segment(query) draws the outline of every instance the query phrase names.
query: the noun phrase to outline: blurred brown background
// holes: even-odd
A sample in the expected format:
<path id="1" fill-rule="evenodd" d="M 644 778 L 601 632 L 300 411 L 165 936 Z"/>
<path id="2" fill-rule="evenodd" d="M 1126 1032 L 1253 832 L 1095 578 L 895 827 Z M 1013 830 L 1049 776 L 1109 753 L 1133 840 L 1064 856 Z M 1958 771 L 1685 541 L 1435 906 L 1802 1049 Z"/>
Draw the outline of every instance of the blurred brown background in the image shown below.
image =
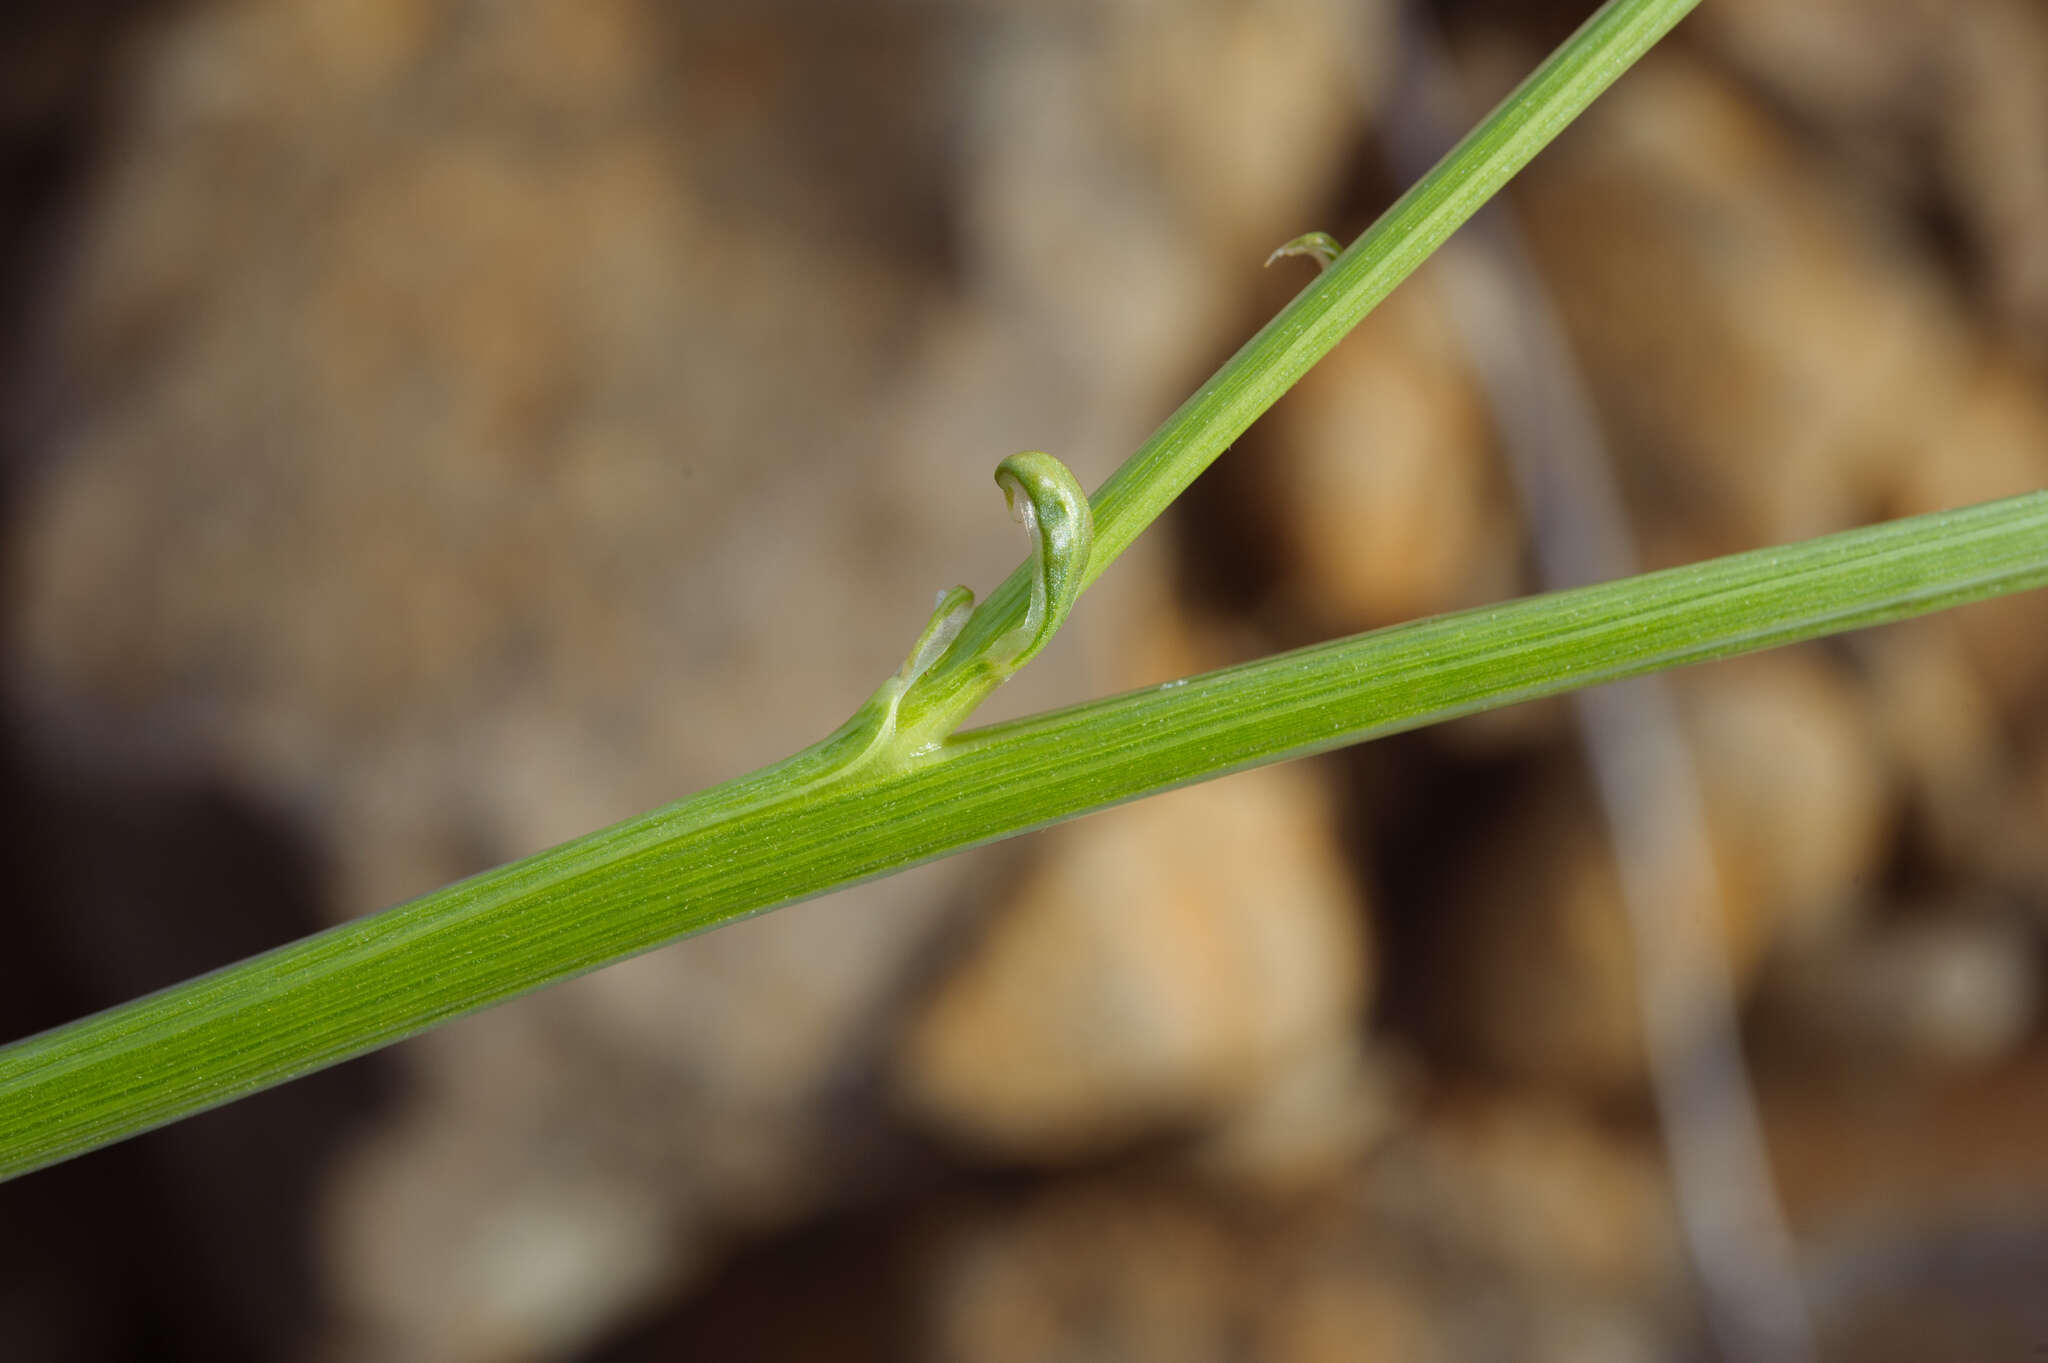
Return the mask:
<path id="1" fill-rule="evenodd" d="M 0 495 L 5 501 L 1 1036 L 23 1035 L 648 808 L 782 755 L 826 732 L 899 662 L 936 587 L 993 584 L 1023 551 L 989 476 L 1012 449 L 1055 450 L 1092 486 L 1307 277 L 1307 262 L 1258 263 L 1304 229 L 1355 235 L 1396 193 L 1421 56 L 1390 0 L 666 4 L 651 0 L 21 0 L 0 17 Z M 1723 1204 L 1670 1178 L 1620 882 L 1570 706 L 1532 706 L 1179 793 L 709 935 L 449 1027 L 405 1046 L 0 1189 L 0 1357 L 11 1359 L 599 1360 L 1676 1360 L 1726 1357 L 1728 1334 L 1680 1213 Z M 2048 484 L 2048 12 L 2027 0 L 1711 0 L 1534 166 L 1512 194 L 1532 283 L 1554 297 L 1644 561 L 1654 567 Z M 2048 605 L 2039 594 L 1672 678 L 1697 781 L 1743 1042 L 1819 1359 L 2031 1358 L 2048 1346 L 2048 960 Z M 1431 266 L 1372 317 L 1091 593 L 1058 643 L 991 708 L 1010 715 L 1538 586 L 1500 435 L 1519 427 Z M 1592 7 L 1438 3 L 1468 120 Z"/>

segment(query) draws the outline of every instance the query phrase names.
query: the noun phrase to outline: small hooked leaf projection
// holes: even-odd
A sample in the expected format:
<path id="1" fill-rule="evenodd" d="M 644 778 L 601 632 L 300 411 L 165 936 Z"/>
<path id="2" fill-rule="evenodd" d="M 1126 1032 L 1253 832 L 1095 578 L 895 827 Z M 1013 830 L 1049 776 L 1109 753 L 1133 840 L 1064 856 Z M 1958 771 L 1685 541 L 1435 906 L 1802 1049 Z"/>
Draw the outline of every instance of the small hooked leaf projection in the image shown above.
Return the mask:
<path id="1" fill-rule="evenodd" d="M 1306 256 L 1314 258 L 1318 263 L 1319 272 L 1328 268 L 1342 251 L 1342 245 L 1328 233 L 1315 231 L 1298 236 L 1275 249 L 1263 263 L 1268 267 L 1285 257 Z"/>
<path id="2" fill-rule="evenodd" d="M 1024 622 L 1004 634 L 991 649 L 989 659 L 1008 675 L 1030 660 L 1059 629 L 1082 589 L 1093 544 L 1093 519 L 1087 496 L 1069 469 L 1058 459 L 1042 452 L 1030 451 L 1009 456 L 999 464 L 995 475 L 1013 515 L 1033 537 L 1033 575 L 1030 604 Z"/>

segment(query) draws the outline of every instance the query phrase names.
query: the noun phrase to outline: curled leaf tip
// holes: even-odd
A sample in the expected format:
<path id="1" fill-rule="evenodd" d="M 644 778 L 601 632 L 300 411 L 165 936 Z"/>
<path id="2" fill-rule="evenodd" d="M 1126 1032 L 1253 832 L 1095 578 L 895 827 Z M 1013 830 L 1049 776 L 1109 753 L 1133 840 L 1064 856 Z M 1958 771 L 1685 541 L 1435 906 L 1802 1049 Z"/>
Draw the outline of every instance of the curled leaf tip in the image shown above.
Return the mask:
<path id="1" fill-rule="evenodd" d="M 995 476 L 1015 517 L 1033 537 L 1033 574 L 1030 603 L 1025 620 L 1006 634 L 991 654 L 991 659 L 1010 672 L 1023 665 L 1052 637 L 1066 617 L 1083 585 L 1093 545 L 1093 520 L 1088 498 L 1070 470 L 1059 460 L 1044 452 L 1029 451 L 1009 456 L 998 465 Z"/>
<path id="2" fill-rule="evenodd" d="M 1269 255 L 1264 263 L 1268 268 L 1279 259 L 1295 256 L 1308 256 L 1317 260 L 1319 271 L 1328 267 L 1342 251 L 1342 245 L 1329 233 L 1315 231 L 1298 236 L 1277 248 Z"/>

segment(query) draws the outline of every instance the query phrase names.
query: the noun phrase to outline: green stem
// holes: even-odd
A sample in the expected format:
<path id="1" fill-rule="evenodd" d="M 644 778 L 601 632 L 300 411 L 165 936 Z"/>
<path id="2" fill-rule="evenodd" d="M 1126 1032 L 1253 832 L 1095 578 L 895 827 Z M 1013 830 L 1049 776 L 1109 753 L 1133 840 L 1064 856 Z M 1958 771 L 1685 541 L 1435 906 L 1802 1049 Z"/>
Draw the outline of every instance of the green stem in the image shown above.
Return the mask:
<path id="1" fill-rule="evenodd" d="M 1914 615 L 2048 583 L 2048 491 L 1395 627 L 967 734 L 900 764 L 838 764 L 843 754 L 800 759 L 0 1051 L 0 1178 L 21 1173 L 381 1046 L 449 1019 L 677 938 L 975 845 L 1176 786 L 1528 699 Z"/>

